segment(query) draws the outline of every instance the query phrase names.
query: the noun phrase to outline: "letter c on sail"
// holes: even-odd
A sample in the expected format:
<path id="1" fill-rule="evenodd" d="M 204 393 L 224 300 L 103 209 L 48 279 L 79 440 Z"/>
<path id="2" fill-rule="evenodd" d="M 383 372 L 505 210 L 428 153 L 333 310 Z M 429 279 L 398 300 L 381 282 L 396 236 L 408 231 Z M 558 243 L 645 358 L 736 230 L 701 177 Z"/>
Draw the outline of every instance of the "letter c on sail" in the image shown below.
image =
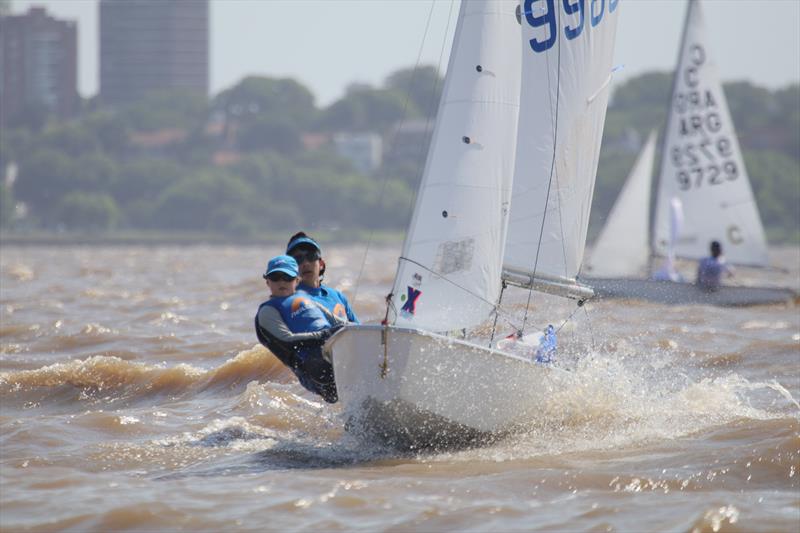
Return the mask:
<path id="1" fill-rule="evenodd" d="M 699 83 L 698 75 L 698 71 L 697 67 L 693 66 L 688 66 L 685 70 L 685 82 L 687 86 L 692 88 L 696 87 Z"/>
<path id="2" fill-rule="evenodd" d="M 729 241 L 733 244 L 741 244 L 744 240 L 740 228 L 737 226 L 733 225 L 728 227 L 727 232 Z"/>

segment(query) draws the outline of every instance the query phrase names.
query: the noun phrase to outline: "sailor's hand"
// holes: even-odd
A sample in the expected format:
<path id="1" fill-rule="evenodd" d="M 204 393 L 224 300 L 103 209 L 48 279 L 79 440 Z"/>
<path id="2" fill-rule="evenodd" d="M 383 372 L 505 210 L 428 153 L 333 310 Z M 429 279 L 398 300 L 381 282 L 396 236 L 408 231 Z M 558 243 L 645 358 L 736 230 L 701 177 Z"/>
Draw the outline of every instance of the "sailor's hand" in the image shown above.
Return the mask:
<path id="1" fill-rule="evenodd" d="M 333 334 L 344 327 L 344 325 L 337 325 L 326 329 L 321 332 L 320 340 L 324 341 L 331 337 Z"/>

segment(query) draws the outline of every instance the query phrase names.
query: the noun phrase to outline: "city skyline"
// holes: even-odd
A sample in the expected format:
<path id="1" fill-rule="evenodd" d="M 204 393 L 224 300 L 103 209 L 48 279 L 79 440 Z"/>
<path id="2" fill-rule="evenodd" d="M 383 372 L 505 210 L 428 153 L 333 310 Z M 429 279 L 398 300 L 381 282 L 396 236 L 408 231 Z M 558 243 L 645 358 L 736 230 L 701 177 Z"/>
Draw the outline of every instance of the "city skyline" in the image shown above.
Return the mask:
<path id="1" fill-rule="evenodd" d="M 203 94 L 209 91 L 209 5 L 207 1 L 156 3 L 149 1 L 136 1 L 116 2 L 112 0 L 100 0 L 100 78 L 99 97 L 105 103 L 128 103 L 140 100 L 148 93 L 158 89 L 178 88 Z"/>
<path id="2" fill-rule="evenodd" d="M 42 108 L 63 119 L 68 118 L 81 106 L 77 88 L 77 25 L 74 21 L 60 20 L 48 15 L 44 9 L 37 8 L 20 15 L 0 17 L 0 85 L 0 127 L 15 121 L 19 115 L 27 113 L 34 108 Z"/>
<path id="3" fill-rule="evenodd" d="M 446 67 L 459 1 L 379 0 L 368 2 L 348 0 L 307 0 L 292 2 L 281 0 L 211 0 L 210 41 L 210 93 L 215 94 L 252 75 L 294 78 L 308 87 L 317 97 L 317 105 L 327 105 L 341 97 L 350 83 L 381 84 L 387 75 L 400 68 L 413 67 L 419 54 L 422 63 Z M 703 2 L 711 49 L 723 81 L 745 80 L 775 89 L 800 81 L 800 2 L 789 0 L 750 1 L 708 0 Z M 643 72 L 655 70 L 668 71 L 674 68 L 686 4 L 686 0 L 622 0 L 615 58 L 616 84 Z M 98 0 L 12 0 L 12 13 L 23 13 L 33 6 L 43 6 L 54 17 L 79 22 L 79 93 L 86 98 L 98 93 Z M 428 35 L 424 35 L 430 13 Z"/>

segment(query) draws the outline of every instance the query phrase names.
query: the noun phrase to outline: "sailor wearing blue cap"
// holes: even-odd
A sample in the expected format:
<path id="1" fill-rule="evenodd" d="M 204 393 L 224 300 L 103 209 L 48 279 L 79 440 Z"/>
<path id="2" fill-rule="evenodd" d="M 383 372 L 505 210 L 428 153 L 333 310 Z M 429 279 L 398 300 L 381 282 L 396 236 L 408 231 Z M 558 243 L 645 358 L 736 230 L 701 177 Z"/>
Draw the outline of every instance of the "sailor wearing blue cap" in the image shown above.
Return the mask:
<path id="1" fill-rule="evenodd" d="M 335 403 L 338 399 L 331 363 L 323 358 L 321 348 L 325 341 L 346 322 L 336 317 L 323 306 L 313 300 L 309 294 L 296 290 L 299 282 L 298 264 L 292 256 L 280 255 L 271 259 L 263 276 L 271 293 L 271 298 L 260 305 L 255 320 L 256 333 L 260 342 L 293 371 L 305 388 L 321 396 L 329 403 Z"/>
<path id="2" fill-rule="evenodd" d="M 317 242 L 302 231 L 292 236 L 287 244 L 286 253 L 297 260 L 301 280 L 298 289 L 307 292 L 316 301 L 324 306 L 336 316 L 353 323 L 359 323 L 358 319 L 352 310 L 345 295 L 332 287 L 322 284 L 322 279 L 325 272 L 325 263 L 322 257 L 321 248 Z"/>

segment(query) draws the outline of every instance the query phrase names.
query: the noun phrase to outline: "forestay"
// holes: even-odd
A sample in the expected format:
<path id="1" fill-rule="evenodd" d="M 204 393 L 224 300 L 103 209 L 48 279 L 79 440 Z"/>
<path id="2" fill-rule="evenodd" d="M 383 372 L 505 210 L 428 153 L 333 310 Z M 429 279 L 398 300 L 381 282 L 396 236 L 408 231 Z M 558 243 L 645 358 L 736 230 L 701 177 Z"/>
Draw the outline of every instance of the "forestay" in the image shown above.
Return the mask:
<path id="1" fill-rule="evenodd" d="M 587 269 L 592 276 L 601 277 L 640 277 L 645 273 L 650 257 L 650 195 L 655 152 L 656 132 L 652 131 L 649 136 L 636 161 L 621 191 L 595 244 Z"/>
<path id="2" fill-rule="evenodd" d="M 520 121 L 504 267 L 506 279 L 519 284 L 520 277 L 529 276 L 535 288 L 569 295 L 582 261 L 612 72 L 612 60 L 618 12 L 618 1 L 564 2 L 523 0 L 523 65 Z"/>
<path id="3" fill-rule="evenodd" d="M 654 249 L 664 255 L 669 238 L 669 202 L 674 197 L 678 197 L 683 205 L 685 216 L 683 232 L 675 247 L 676 256 L 695 259 L 708 255 L 709 243 L 713 240 L 721 241 L 728 262 L 753 265 L 767 265 L 767 253 L 765 236 L 715 64 L 708 50 L 705 27 L 699 2 L 690 1 L 688 8 L 683 40 L 676 72 L 664 141 L 654 228 Z"/>
<path id="4" fill-rule="evenodd" d="M 520 28 L 515 11 L 519 3 L 512 1 L 464 1 L 461 5 L 449 64 L 432 141 L 413 215 L 404 245 L 392 294 L 392 306 L 396 312 L 394 323 L 434 331 L 444 331 L 476 325 L 489 317 L 499 296 L 504 224 L 515 155 L 520 85 Z"/>

